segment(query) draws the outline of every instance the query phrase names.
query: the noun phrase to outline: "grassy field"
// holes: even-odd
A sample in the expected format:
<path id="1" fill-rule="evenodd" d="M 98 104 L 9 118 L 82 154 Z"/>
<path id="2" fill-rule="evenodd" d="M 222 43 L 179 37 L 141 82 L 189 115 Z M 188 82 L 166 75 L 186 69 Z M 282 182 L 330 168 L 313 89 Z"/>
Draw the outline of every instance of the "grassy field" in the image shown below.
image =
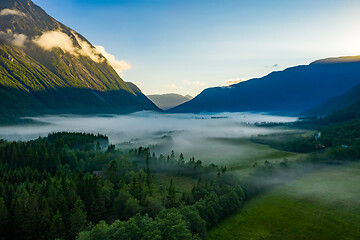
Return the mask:
<path id="1" fill-rule="evenodd" d="M 189 132 L 179 132 L 170 133 L 163 137 L 156 139 L 155 143 L 153 142 L 150 148 L 158 157 L 161 153 L 166 156 L 171 154 L 171 150 L 174 150 L 177 158 L 182 152 L 186 161 L 193 157 L 197 160 L 201 160 L 205 164 L 213 163 L 218 165 L 230 167 L 238 167 L 242 168 L 251 166 L 255 162 L 268 160 L 269 161 L 278 160 L 286 157 L 287 159 L 298 154 L 275 149 L 265 144 L 253 142 L 253 138 L 258 138 L 257 133 L 263 131 L 251 126 L 251 129 L 255 129 L 257 131 L 254 136 L 243 134 L 246 136 L 233 137 L 235 136 L 223 136 L 219 133 L 216 137 L 212 136 L 208 136 L 204 133 L 192 136 Z M 289 138 L 298 133 L 287 130 L 278 130 L 264 130 L 264 134 L 269 131 L 269 134 L 273 132 L 276 133 L 276 137 Z M 239 131 L 247 131 L 247 127 L 240 127 Z M 142 144 L 146 147 L 146 142 Z M 281 137 L 283 133 L 285 137 Z"/>
<path id="2" fill-rule="evenodd" d="M 304 158 L 308 155 L 279 150 L 271 147 L 265 144 L 256 143 L 249 138 L 201 138 L 201 139 L 193 142 L 189 140 L 185 141 L 183 138 L 181 143 L 174 145 L 165 149 L 174 149 L 176 158 L 182 152 L 186 161 L 187 161 L 194 156 L 196 160 L 201 160 L 205 166 L 206 165 L 213 163 L 219 166 L 225 166 L 240 176 L 247 176 L 251 171 L 252 173 L 254 163 L 261 165 L 266 161 L 273 163 L 279 163 L 286 157 L 290 162 Z M 160 146 L 152 147 L 151 150 L 155 152 L 158 157 L 160 154 L 169 155 L 172 153 L 170 152 L 160 152 Z"/>
<path id="3" fill-rule="evenodd" d="M 194 153 L 190 152 L 183 152 L 186 157 L 194 155 L 198 159 L 202 160 L 206 164 L 212 163 L 224 166 L 236 168 L 247 168 L 252 166 L 256 162 L 260 163 L 266 160 L 274 162 L 276 161 L 280 161 L 284 158 L 289 158 L 289 159 L 301 157 L 302 154 L 295 153 L 278 150 L 264 144 L 255 143 L 249 139 L 243 138 L 212 138 L 207 140 L 210 144 L 203 145 L 203 149 L 198 147 L 194 149 Z"/>
<path id="4" fill-rule="evenodd" d="M 277 150 L 266 145 L 252 142 L 251 140 L 242 138 L 238 139 L 218 138 L 214 139 L 211 139 L 212 142 L 222 146 L 233 149 L 231 152 L 217 152 L 224 156 L 221 158 L 214 158 L 214 152 L 211 148 L 208 152 L 201 153 L 201 155 L 212 154 L 212 161 L 203 161 L 205 165 L 211 163 L 219 164 L 221 166 L 226 166 L 234 173 L 240 177 L 245 177 L 252 172 L 254 163 L 261 165 L 267 160 L 268 161 L 277 164 L 281 162 L 285 157 L 290 161 L 294 161 L 306 157 L 306 154 L 302 154 Z M 156 173 L 154 176 L 156 181 L 165 187 L 168 187 L 171 179 L 174 181 L 175 187 L 178 192 L 191 191 L 192 187 L 197 183 L 197 179 L 184 176 L 178 176 L 162 173 Z"/>
<path id="5" fill-rule="evenodd" d="M 267 145 L 263 144 L 256 143 L 248 139 L 220 139 L 217 141 L 221 141 L 229 145 L 231 144 L 235 145 L 240 146 L 247 149 L 247 151 L 238 150 L 238 157 L 235 156 L 226 160 L 226 165 L 233 173 L 237 174 L 240 178 L 248 176 L 253 170 L 253 166 L 256 162 L 256 164 L 263 165 L 267 161 L 271 163 L 278 164 L 285 158 L 289 160 L 289 162 L 295 161 L 306 158 L 308 154 L 303 154 L 297 153 L 278 150 Z"/>
<path id="6" fill-rule="evenodd" d="M 273 162 L 281 161 L 282 159 L 286 158 L 294 160 L 299 158 L 305 156 L 304 154 L 300 154 L 296 153 L 283 151 L 275 149 L 267 145 L 263 144 L 256 143 L 247 139 L 227 139 L 217 139 L 217 141 L 222 142 L 228 145 L 233 145 L 239 147 L 238 156 L 233 158 L 226 161 L 228 167 L 239 168 L 246 168 L 252 166 L 255 162 L 259 163 L 263 162 L 267 160 Z M 245 148 L 245 151 L 242 150 L 240 151 L 241 148 Z"/>
<path id="7" fill-rule="evenodd" d="M 208 240 L 227 239 L 266 240 L 293 239 L 319 240 L 342 239 L 360 239 L 360 164 L 351 164 L 346 166 L 336 166 L 320 170 L 319 172 L 308 175 L 298 180 L 272 190 L 248 202 L 242 210 L 225 220 L 209 232 Z"/>

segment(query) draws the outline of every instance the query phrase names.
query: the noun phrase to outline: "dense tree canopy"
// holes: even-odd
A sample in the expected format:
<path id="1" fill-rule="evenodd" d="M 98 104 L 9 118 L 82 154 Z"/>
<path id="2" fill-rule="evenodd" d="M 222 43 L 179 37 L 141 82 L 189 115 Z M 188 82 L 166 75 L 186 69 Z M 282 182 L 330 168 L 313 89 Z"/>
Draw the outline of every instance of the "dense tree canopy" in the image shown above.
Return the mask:
<path id="1" fill-rule="evenodd" d="M 106 136 L 89 134 L 64 132 L 51 134 L 48 137 L 26 142 L 9 142 L 2 140 L 0 144 L 0 239 L 148 239 L 198 239 L 205 236 L 206 230 L 231 213 L 234 209 L 239 208 L 244 200 L 244 195 L 238 182 L 234 180 L 229 181 L 230 176 L 225 170 L 214 165 L 203 166 L 201 161 L 192 158 L 188 161 L 184 160 L 183 153 L 176 157 L 174 150 L 168 157 L 161 155 L 157 157 L 147 148 L 142 147 L 130 151 L 122 152 L 110 144 Z M 175 188 L 175 180 L 171 178 L 165 187 L 156 181 L 155 174 L 165 172 L 171 176 L 182 176 L 198 179 L 191 191 L 180 191 Z"/>

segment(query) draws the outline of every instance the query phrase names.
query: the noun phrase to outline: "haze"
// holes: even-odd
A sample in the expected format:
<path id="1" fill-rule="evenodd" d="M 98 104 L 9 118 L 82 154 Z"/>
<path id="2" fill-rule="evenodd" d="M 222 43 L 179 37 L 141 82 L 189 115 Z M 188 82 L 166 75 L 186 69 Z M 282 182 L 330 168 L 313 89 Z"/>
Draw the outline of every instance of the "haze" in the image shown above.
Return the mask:
<path id="1" fill-rule="evenodd" d="M 246 163 L 250 159 L 255 159 L 267 154 L 267 150 L 249 142 L 241 140 L 260 134 L 269 134 L 279 132 L 285 130 L 261 128 L 250 124 L 261 122 L 289 122 L 297 119 L 292 117 L 264 115 L 266 114 L 240 113 L 194 114 L 163 114 L 152 112 L 138 112 L 127 115 L 95 116 L 50 116 L 31 118 L 42 124 L 34 125 L 27 125 L 0 127 L 0 138 L 4 138 L 10 140 L 25 140 L 34 139 L 40 136 L 47 136 L 48 133 L 62 131 L 82 132 L 101 133 L 107 135 L 112 143 L 117 144 L 122 149 L 127 149 L 142 146 L 149 146 L 158 154 L 169 155 L 172 149 L 178 154 L 183 153 L 187 159 L 193 156 L 207 163 L 226 164 L 231 165 L 232 162 L 237 162 L 242 157 Z"/>

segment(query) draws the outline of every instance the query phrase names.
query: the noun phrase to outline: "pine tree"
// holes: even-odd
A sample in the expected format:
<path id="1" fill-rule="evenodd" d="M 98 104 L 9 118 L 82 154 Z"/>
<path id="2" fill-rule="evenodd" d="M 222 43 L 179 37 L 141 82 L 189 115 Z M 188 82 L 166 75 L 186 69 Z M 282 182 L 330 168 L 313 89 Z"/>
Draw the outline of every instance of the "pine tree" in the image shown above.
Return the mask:
<path id="1" fill-rule="evenodd" d="M 149 190 L 151 196 L 151 192 L 152 178 L 151 173 L 149 168 L 147 168 L 146 173 L 146 183 Z"/>
<path id="2" fill-rule="evenodd" d="M 8 216 L 8 212 L 3 198 L 0 198 L 0 236 L 7 236 L 6 235 L 7 226 Z M 0 238 L 1 240 L 1 237 Z"/>
<path id="3" fill-rule="evenodd" d="M 70 234 L 71 238 L 75 238 L 79 232 L 83 230 L 85 228 L 86 224 L 87 215 L 85 210 L 84 209 L 84 205 L 83 203 L 80 199 L 75 202 L 74 206 L 71 211 L 70 218 L 71 227 L 70 230 Z"/>
<path id="4" fill-rule="evenodd" d="M 168 192 L 166 207 L 169 208 L 175 207 L 176 205 L 176 192 L 173 182 L 173 180 L 171 179 Z"/>
<path id="5" fill-rule="evenodd" d="M 101 146 L 99 142 L 97 142 L 96 147 L 96 151 L 101 151 Z"/>
<path id="6" fill-rule="evenodd" d="M 183 153 L 181 153 L 179 157 L 179 162 L 180 164 L 184 164 L 185 163 Z"/>
<path id="7" fill-rule="evenodd" d="M 66 232 L 66 228 L 65 228 L 62 216 L 59 211 L 58 209 L 54 215 L 53 214 L 52 220 L 49 231 L 50 231 L 50 237 L 53 239 L 59 239 L 64 238 L 64 236 Z"/>

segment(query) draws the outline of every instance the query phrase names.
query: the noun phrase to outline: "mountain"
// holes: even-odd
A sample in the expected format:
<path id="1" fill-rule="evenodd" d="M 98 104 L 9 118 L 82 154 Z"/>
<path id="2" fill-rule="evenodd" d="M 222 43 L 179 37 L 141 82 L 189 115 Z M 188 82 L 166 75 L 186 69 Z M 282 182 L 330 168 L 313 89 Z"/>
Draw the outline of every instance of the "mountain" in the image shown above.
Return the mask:
<path id="1" fill-rule="evenodd" d="M 132 91 L 136 94 L 139 99 L 142 99 L 143 102 L 146 103 L 148 109 L 157 109 L 158 111 L 162 111 L 161 110 L 160 108 L 159 110 L 155 103 L 153 103 L 151 99 L 149 101 L 149 98 L 144 94 L 142 92 L 138 86 L 131 82 L 126 82 L 126 83 Z"/>
<path id="2" fill-rule="evenodd" d="M 302 113 L 302 115 L 309 116 L 313 116 L 315 115 L 320 116 L 324 116 L 329 115 L 345 108 L 348 107 L 357 102 L 360 101 L 360 85 L 357 85 L 357 86 L 351 89 L 351 90 L 340 96 L 335 97 L 331 98 L 312 108 Z"/>
<path id="3" fill-rule="evenodd" d="M 187 102 L 193 98 L 189 95 L 183 96 L 179 94 L 171 93 L 167 94 L 149 95 L 147 97 L 152 101 L 160 108 L 164 110 L 167 110 L 174 107 L 184 103 Z"/>
<path id="4" fill-rule="evenodd" d="M 250 111 L 280 113 L 288 114 L 291 113 L 300 113 L 317 105 L 333 97 L 339 96 L 345 93 L 360 83 L 360 57 L 356 56 L 352 57 L 334 58 L 316 61 L 310 64 L 288 68 L 283 71 L 273 72 L 264 77 L 250 80 L 226 87 L 217 87 L 205 89 L 202 93 L 190 101 L 174 108 L 169 110 L 169 112 L 195 112 Z"/>
<path id="5" fill-rule="evenodd" d="M 1 104 L 0 113 L 0 122 L 9 122 L 18 117 L 42 114 L 71 113 L 124 113 L 142 110 L 159 110 L 146 96 L 137 94 L 122 80 L 103 55 L 87 40 L 83 36 L 52 18 L 46 12 L 29 0 L 1 0 L 0 5 L 0 100 Z"/>
<path id="6" fill-rule="evenodd" d="M 319 140 L 326 146 L 332 146 L 333 150 L 329 152 L 337 159 L 343 159 L 347 160 L 360 158 L 360 101 L 358 101 L 353 104 L 324 118 L 316 120 L 322 126 L 321 131 L 321 136 Z"/>
<path id="7" fill-rule="evenodd" d="M 360 122 L 360 101 L 358 101 L 348 106 L 329 115 L 321 119 L 320 120 L 320 121 L 333 124 L 335 123 L 339 123 L 356 120 Z"/>

